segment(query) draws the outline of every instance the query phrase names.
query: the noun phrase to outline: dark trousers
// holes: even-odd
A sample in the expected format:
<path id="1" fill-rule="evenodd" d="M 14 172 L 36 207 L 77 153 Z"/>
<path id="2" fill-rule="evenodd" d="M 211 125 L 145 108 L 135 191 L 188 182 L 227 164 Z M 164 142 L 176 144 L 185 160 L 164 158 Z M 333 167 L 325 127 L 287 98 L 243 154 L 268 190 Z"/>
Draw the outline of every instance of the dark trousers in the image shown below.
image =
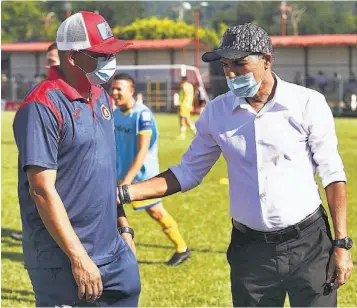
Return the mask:
<path id="1" fill-rule="evenodd" d="M 93 303 L 78 299 L 78 288 L 72 274 L 71 267 L 67 265 L 60 268 L 45 268 L 28 269 L 29 274 L 35 294 L 37 307 L 48 307 L 61 306 L 65 305 L 75 307 L 137 307 L 141 289 L 139 272 L 136 258 L 128 246 L 113 262 L 104 265 L 98 266 L 101 274 L 103 286 L 103 292 L 101 298 Z"/>
<path id="2" fill-rule="evenodd" d="M 251 306 L 282 307 L 288 292 L 291 307 L 301 307 L 322 306 L 337 307 L 337 290 L 327 294 L 324 288 L 327 276 L 328 263 L 332 250 L 332 242 L 330 229 L 328 224 L 327 217 L 321 217 L 306 229 L 302 231 L 299 237 L 277 244 L 270 244 L 263 242 L 259 242 L 248 237 L 233 226 L 231 241 L 227 253 L 227 258 L 231 268 L 231 288 L 234 307 Z"/>

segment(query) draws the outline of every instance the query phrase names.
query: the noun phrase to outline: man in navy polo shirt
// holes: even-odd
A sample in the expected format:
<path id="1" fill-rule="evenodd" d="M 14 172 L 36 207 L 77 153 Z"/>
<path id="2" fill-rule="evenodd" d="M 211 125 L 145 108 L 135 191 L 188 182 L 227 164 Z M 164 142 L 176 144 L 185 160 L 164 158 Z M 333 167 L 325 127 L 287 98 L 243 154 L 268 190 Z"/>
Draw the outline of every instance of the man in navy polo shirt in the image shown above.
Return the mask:
<path id="1" fill-rule="evenodd" d="M 88 12 L 81 12 L 68 17 L 57 30 L 57 43 L 61 66 L 50 68 L 49 77 L 38 85 L 27 97 L 15 116 L 13 127 L 17 146 L 19 151 L 18 170 L 19 179 L 18 190 L 23 228 L 23 246 L 25 265 L 30 277 L 38 306 L 84 305 L 99 306 L 137 306 L 140 290 L 140 280 L 136 258 L 129 246 L 133 248 L 133 231 L 128 225 L 123 209 L 116 206 L 116 172 L 113 116 L 108 95 L 99 84 L 107 82 L 116 70 L 115 53 L 127 48 L 129 43 L 114 38 L 110 28 L 102 16 Z"/>
<path id="2" fill-rule="evenodd" d="M 48 47 L 46 57 L 46 70 L 48 74 L 49 70 L 50 67 L 59 65 L 59 59 L 57 46 L 56 42 L 54 42 Z M 12 232 L 10 236 L 14 239 L 20 241 L 22 241 L 22 232 Z"/>

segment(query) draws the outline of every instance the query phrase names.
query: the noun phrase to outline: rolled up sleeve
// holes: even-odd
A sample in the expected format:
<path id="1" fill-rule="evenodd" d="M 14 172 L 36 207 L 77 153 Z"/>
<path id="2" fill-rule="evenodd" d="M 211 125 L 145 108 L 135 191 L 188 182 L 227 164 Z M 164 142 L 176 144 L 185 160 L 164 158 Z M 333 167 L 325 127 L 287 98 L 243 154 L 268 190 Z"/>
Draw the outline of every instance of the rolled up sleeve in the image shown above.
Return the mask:
<path id="1" fill-rule="evenodd" d="M 338 142 L 336 134 L 334 119 L 331 110 L 322 94 L 317 93 L 312 97 L 311 97 L 307 105 L 307 114 L 309 121 L 309 145 L 312 152 L 313 159 L 317 166 L 317 171 L 324 187 L 328 186 L 331 183 L 341 181 L 346 182 L 346 177 L 342 160 L 338 152 Z"/>
<path id="2" fill-rule="evenodd" d="M 218 159 L 221 153 L 220 148 L 210 133 L 208 108 L 206 108 L 201 115 L 199 119 L 196 123 L 197 132 L 195 137 L 189 147 L 189 148 L 183 156 L 180 164 L 169 168 L 175 175 L 181 186 L 181 191 L 185 192 L 199 185 L 202 181 L 204 177 L 209 171 Z"/>

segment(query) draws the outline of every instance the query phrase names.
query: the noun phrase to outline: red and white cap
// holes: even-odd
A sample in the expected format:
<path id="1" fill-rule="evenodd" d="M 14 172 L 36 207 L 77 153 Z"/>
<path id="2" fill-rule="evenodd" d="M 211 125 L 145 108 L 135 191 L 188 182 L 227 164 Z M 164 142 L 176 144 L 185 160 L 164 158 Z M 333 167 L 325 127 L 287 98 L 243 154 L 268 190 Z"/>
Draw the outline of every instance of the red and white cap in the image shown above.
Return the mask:
<path id="1" fill-rule="evenodd" d="M 111 28 L 103 17 L 97 13 L 82 11 L 72 15 L 62 22 L 57 31 L 57 36 L 56 41 L 58 50 L 68 51 L 71 50 L 87 50 L 98 53 L 109 54 L 114 54 L 127 48 L 132 44 L 126 41 L 116 39 L 113 35 Z"/>

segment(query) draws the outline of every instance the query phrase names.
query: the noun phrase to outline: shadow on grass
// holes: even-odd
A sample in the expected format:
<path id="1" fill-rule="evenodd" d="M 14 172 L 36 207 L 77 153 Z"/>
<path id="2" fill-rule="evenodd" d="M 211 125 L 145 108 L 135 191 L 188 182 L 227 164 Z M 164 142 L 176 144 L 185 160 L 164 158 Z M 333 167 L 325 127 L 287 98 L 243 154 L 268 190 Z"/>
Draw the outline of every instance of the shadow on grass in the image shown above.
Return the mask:
<path id="1" fill-rule="evenodd" d="M 22 242 L 13 238 L 12 238 L 11 234 L 14 233 L 20 233 L 22 232 L 14 229 L 5 228 L 1 228 L 1 243 L 2 245 L 6 245 L 8 247 L 22 247 Z"/>
<path id="2" fill-rule="evenodd" d="M 134 244 L 139 247 L 141 246 L 143 247 L 156 248 L 160 248 L 173 250 L 173 246 L 159 245 L 155 244 L 151 244 L 141 243 L 139 242 Z M 189 247 L 192 252 L 207 253 L 211 253 L 224 254 L 227 252 L 222 250 L 202 249 L 197 249 L 190 247 Z"/>
<path id="3" fill-rule="evenodd" d="M 1 140 L 1 144 L 6 145 L 15 145 L 15 141 L 13 140 Z"/>
<path id="4" fill-rule="evenodd" d="M 2 239 L 1 242 L 2 245 L 9 247 L 20 247 L 20 248 L 22 247 L 22 243 L 19 241 L 4 239 Z M 1 248 L 4 249 L 4 248 L 5 247 Z"/>
<path id="5" fill-rule="evenodd" d="M 1 255 L 1 259 L 8 259 L 12 261 L 19 262 L 24 262 L 23 255 L 22 253 L 12 252 L 2 252 Z"/>
<path id="6" fill-rule="evenodd" d="M 18 230 L 6 228 L 1 228 L 1 237 L 4 238 L 8 237 L 11 238 L 11 234 L 15 232 L 16 233 L 21 233 L 21 230 Z"/>
<path id="7" fill-rule="evenodd" d="M 138 264 L 146 264 L 150 265 L 155 264 L 166 264 L 166 262 L 160 261 L 142 261 L 138 260 Z"/>
<path id="8" fill-rule="evenodd" d="M 15 290 L 3 288 L 1 290 L 3 295 L 4 293 L 8 294 L 14 293 L 24 296 L 34 296 L 34 294 L 35 293 L 24 290 Z"/>
<path id="9" fill-rule="evenodd" d="M 15 301 L 13 300 L 31 303 L 33 303 L 36 301 L 33 299 L 34 297 L 34 293 L 32 292 L 27 291 L 23 290 L 17 290 L 1 288 L 1 299 L 4 300 Z M 24 297 L 25 296 L 31 296 L 32 298 L 32 299 Z"/>

